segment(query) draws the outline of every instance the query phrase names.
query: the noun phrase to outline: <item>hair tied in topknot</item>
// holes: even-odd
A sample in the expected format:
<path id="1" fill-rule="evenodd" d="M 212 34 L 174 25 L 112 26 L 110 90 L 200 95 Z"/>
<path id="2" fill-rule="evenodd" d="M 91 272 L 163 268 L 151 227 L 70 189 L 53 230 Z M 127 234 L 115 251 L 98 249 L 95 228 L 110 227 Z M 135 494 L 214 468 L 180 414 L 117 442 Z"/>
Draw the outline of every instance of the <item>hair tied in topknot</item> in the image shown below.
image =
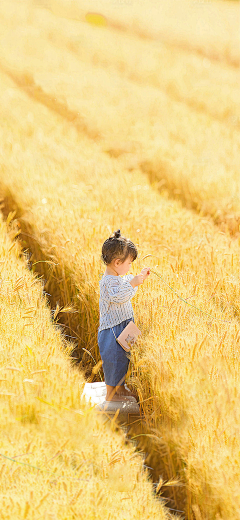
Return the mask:
<path id="1" fill-rule="evenodd" d="M 118 230 L 114 232 L 114 236 L 115 238 L 119 238 L 121 236 L 120 229 L 118 229 Z"/>

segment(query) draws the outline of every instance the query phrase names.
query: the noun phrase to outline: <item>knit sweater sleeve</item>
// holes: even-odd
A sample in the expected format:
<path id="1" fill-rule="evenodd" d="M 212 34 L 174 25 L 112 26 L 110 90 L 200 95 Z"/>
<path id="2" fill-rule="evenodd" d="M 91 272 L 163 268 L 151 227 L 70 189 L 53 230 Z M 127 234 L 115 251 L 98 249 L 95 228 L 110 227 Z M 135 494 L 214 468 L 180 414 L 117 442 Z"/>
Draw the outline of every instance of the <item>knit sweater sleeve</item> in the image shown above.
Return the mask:
<path id="1" fill-rule="evenodd" d="M 105 282 L 106 289 L 109 297 L 109 301 L 115 303 L 125 303 L 132 298 L 136 291 L 134 290 L 137 288 L 133 288 L 131 284 L 129 279 L 119 279 L 116 276 L 116 280 L 112 278 L 108 278 Z"/>
<path id="2" fill-rule="evenodd" d="M 123 275 L 123 279 L 130 282 L 134 277 L 134 275 L 132 274 L 128 274 L 124 276 Z M 135 288 L 133 288 L 134 292 L 134 294 L 135 294 L 138 288 L 138 286 L 135 286 Z"/>

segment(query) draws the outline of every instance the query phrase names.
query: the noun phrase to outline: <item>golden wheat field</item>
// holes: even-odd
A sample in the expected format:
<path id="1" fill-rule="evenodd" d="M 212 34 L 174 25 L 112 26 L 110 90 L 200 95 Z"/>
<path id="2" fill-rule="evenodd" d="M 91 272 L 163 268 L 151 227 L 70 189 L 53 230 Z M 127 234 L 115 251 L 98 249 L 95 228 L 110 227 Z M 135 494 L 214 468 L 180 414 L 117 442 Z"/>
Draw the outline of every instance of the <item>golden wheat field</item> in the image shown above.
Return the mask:
<path id="1" fill-rule="evenodd" d="M 85 379 L 71 361 L 70 355 L 73 345 L 65 345 L 59 331 L 53 326 L 46 298 L 42 293 L 42 284 L 28 271 L 26 262 L 19 258 L 19 247 L 11 241 L 7 233 L 11 216 L 7 224 L 0 220 L 1 277 L 1 380 L 0 402 L 1 412 L 1 518 L 8 519 L 71 518 L 88 519 L 115 518 L 116 510 L 120 519 L 140 518 L 142 511 L 147 519 L 167 519 L 163 504 L 153 499 L 152 487 L 143 468 L 141 455 L 137 454 L 132 446 L 126 446 L 125 439 L 115 431 L 114 424 L 109 427 L 80 399 Z"/>
<path id="2" fill-rule="evenodd" d="M 191 520 L 240 520 L 239 432 L 240 364 L 240 308 L 239 301 L 240 253 L 239 150 L 240 146 L 239 45 L 239 3 L 234 1 L 140 0 L 109 1 L 59 0 L 2 0 L 0 7 L 0 79 L 1 111 L 0 132 L 1 264 L 1 383 L 0 396 L 2 424 L 0 472 L 1 516 L 5 519 L 107 519 L 183 518 Z M 80 397 L 86 380 L 103 377 L 102 369 L 91 371 L 100 360 L 97 342 L 99 281 L 106 267 L 100 260 L 102 242 L 117 228 L 138 246 L 139 254 L 130 271 L 136 274 L 148 264 L 153 272 L 133 300 L 135 320 L 144 334 L 134 349 L 127 382 L 138 392 L 142 414 L 147 424 L 149 434 L 141 436 L 141 448 L 146 455 L 145 464 L 153 467 L 158 478 L 158 499 L 154 496 L 152 484 L 134 445 L 126 446 L 124 434 L 99 417 Z M 168 482 L 170 490 L 166 507 L 160 497 Z"/>

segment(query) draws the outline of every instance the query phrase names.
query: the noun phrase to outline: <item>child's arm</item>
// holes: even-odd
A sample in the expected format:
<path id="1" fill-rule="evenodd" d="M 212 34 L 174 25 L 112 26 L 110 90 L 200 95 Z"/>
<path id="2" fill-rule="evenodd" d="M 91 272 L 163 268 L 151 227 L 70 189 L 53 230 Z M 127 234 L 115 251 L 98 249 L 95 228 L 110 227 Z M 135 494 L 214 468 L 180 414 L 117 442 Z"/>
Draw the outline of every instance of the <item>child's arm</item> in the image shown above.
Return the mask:
<path id="1" fill-rule="evenodd" d="M 124 282 L 120 284 L 118 280 L 109 279 L 104 283 L 106 284 L 106 288 L 109 296 L 109 301 L 115 303 L 125 303 L 132 298 L 136 291 L 136 288 L 134 288 L 129 280 L 124 280 Z"/>
<path id="2" fill-rule="evenodd" d="M 130 282 L 133 288 L 143 283 L 146 278 L 150 275 L 150 267 L 146 267 L 148 268 L 143 268 L 140 274 L 135 276 Z"/>

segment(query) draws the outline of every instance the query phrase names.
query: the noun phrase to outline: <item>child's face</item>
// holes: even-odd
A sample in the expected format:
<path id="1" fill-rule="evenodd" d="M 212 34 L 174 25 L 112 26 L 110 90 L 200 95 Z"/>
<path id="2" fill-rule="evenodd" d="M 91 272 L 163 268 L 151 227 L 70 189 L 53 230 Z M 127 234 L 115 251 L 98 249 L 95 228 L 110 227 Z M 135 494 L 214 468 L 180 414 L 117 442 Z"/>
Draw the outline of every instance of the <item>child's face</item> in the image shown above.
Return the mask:
<path id="1" fill-rule="evenodd" d="M 114 268 L 118 274 L 119 275 L 125 275 L 129 270 L 131 268 L 132 260 L 130 256 L 128 256 L 128 257 L 122 264 L 119 258 L 114 261 Z"/>

